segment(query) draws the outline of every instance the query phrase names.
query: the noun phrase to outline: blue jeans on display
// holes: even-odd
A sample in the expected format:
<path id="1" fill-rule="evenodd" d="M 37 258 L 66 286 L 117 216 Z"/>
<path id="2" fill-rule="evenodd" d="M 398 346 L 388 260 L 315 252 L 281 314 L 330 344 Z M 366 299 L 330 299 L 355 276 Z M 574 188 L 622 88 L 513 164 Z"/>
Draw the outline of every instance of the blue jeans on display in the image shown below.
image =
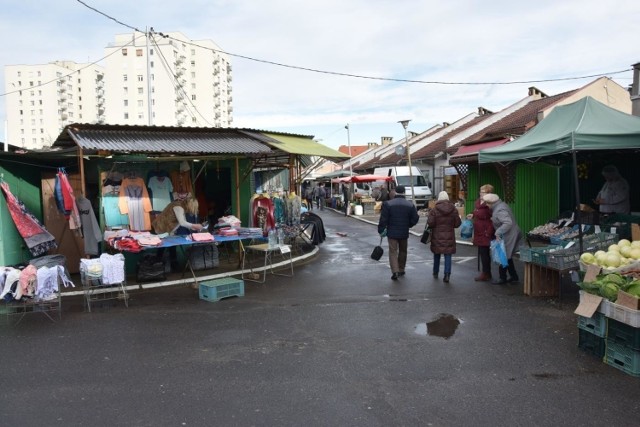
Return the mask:
<path id="1" fill-rule="evenodd" d="M 444 256 L 444 274 L 451 274 L 452 262 L 452 254 L 443 254 Z M 441 254 L 434 254 L 434 258 L 433 273 L 435 274 L 439 273 L 440 262 Z"/>

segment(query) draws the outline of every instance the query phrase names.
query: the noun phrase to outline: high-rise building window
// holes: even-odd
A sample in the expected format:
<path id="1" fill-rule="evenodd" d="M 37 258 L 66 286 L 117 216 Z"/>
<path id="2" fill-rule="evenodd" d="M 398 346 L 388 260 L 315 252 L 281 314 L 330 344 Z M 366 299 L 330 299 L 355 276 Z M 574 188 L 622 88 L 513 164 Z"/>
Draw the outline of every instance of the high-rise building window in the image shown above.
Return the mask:
<path id="1" fill-rule="evenodd" d="M 150 49 L 150 55 L 153 55 L 154 54 L 154 50 L 152 49 Z"/>
<path id="2" fill-rule="evenodd" d="M 154 62 L 152 61 L 150 61 L 150 67 L 153 68 L 154 66 Z"/>
<path id="3" fill-rule="evenodd" d="M 125 99 L 123 102 L 124 102 L 124 105 L 125 107 L 128 106 L 128 100 Z"/>
<path id="4" fill-rule="evenodd" d="M 140 82 L 144 81 L 143 80 L 143 75 L 137 75 L 137 80 Z"/>
<path id="5" fill-rule="evenodd" d="M 142 57 L 143 55 L 143 50 L 141 49 L 136 49 L 136 56 L 138 57 Z"/>
<path id="6" fill-rule="evenodd" d="M 137 103 L 138 107 L 143 107 L 143 102 L 142 100 L 138 100 Z"/>
<path id="7" fill-rule="evenodd" d="M 129 114 L 125 112 L 124 115 L 124 119 L 127 120 L 128 120 L 129 116 Z"/>
<path id="8" fill-rule="evenodd" d="M 142 87 L 138 87 L 138 94 L 143 94 L 143 89 Z"/>
<path id="9" fill-rule="evenodd" d="M 123 81 L 128 81 L 128 76 L 129 75 L 125 74 L 123 76 Z"/>
<path id="10" fill-rule="evenodd" d="M 128 49 L 124 48 L 122 50 L 122 56 L 127 56 L 127 50 Z"/>
<path id="11" fill-rule="evenodd" d="M 196 100 L 196 95 L 194 94 L 192 94 L 191 98 L 192 100 Z"/>

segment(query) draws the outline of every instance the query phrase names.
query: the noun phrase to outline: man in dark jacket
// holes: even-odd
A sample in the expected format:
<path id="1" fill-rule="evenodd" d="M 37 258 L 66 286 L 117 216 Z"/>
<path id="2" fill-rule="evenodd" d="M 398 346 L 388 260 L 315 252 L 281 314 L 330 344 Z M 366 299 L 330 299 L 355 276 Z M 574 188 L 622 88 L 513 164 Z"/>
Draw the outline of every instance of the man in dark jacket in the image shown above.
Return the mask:
<path id="1" fill-rule="evenodd" d="M 395 198 L 391 200 L 383 202 L 378 227 L 378 232 L 382 238 L 386 236 L 388 240 L 389 252 L 389 260 L 392 273 L 391 279 L 396 280 L 405 274 L 405 268 L 407 256 L 407 249 L 409 233 L 409 229 L 418 223 L 419 217 L 415 205 L 411 202 L 405 199 L 405 190 L 404 186 L 398 186 L 395 190 Z"/>

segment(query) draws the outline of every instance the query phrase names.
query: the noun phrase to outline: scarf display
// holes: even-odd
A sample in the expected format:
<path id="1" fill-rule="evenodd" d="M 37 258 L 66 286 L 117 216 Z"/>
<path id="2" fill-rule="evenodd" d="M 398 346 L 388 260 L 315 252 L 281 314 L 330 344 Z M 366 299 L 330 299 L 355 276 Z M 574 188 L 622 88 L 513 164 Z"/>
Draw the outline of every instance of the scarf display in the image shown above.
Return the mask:
<path id="1" fill-rule="evenodd" d="M 19 233 L 24 240 L 26 245 L 33 256 L 39 256 L 45 253 L 51 249 L 58 248 L 54 238 L 38 220 L 32 213 L 28 211 L 23 202 L 17 199 L 10 191 L 9 185 L 5 182 L 1 182 L 0 187 L 6 199 L 8 210 Z"/>

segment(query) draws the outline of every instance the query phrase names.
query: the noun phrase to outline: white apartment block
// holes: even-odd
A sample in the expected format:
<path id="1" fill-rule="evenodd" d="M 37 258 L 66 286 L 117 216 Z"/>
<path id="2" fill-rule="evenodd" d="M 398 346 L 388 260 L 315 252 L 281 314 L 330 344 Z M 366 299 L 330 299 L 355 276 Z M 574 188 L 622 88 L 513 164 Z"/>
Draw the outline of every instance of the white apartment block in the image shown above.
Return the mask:
<path id="1" fill-rule="evenodd" d="M 104 123 L 104 97 L 103 82 L 104 72 L 102 67 L 94 64 L 80 64 L 68 61 L 57 61 L 46 64 L 34 65 L 5 65 L 5 90 L 7 143 L 26 149 L 35 149 L 51 146 L 64 127 L 71 123 Z"/>
<path id="2" fill-rule="evenodd" d="M 211 40 L 191 41 L 179 32 L 160 34 L 151 32 L 149 38 L 143 33 L 135 32 L 117 35 L 115 43 L 110 43 L 105 50 L 105 63 L 106 123 L 113 124 L 173 126 L 226 127 L 232 125 L 232 72 L 228 56 Z"/>

